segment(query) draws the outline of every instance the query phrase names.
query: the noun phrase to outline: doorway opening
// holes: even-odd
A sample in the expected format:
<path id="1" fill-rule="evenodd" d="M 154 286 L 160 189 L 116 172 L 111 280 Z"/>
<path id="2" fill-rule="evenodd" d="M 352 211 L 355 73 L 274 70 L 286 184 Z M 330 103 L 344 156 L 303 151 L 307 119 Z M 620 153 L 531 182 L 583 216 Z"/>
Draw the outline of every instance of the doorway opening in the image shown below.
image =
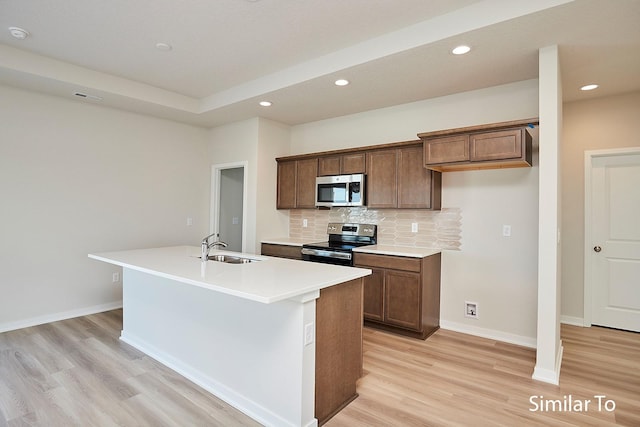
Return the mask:
<path id="1" fill-rule="evenodd" d="M 210 227 L 212 233 L 216 233 L 218 239 L 228 244 L 226 250 L 241 252 L 246 252 L 246 190 L 247 176 L 246 172 L 247 162 L 239 162 L 235 163 L 220 164 L 212 166 L 211 222 Z"/>

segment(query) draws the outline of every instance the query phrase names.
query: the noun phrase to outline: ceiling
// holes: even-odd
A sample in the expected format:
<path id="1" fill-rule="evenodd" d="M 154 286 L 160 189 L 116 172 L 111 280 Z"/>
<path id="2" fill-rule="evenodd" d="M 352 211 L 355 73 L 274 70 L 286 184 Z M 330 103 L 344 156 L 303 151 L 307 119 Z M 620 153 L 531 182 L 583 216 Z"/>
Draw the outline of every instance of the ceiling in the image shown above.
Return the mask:
<path id="1" fill-rule="evenodd" d="M 258 116 L 293 125 L 508 83 L 538 78 L 538 49 L 552 45 L 559 45 L 564 101 L 571 101 L 640 90 L 640 0 L 375 0 L 59 0 L 51 3 L 38 0 L 0 0 L 0 83 L 69 98 L 209 127 Z M 24 41 L 13 38 L 7 28 L 12 26 L 26 29 L 30 34 Z M 470 53 L 461 56 L 451 55 L 451 49 L 461 43 L 473 47 Z M 578 90 L 586 83 L 598 83 L 601 87 L 589 93 Z M 338 78 L 349 79 L 350 85 L 340 88 L 332 83 Z M 156 49 L 157 42 L 171 45 L 169 52 Z M 274 103 L 270 108 L 257 105 L 263 99 Z M 82 98 L 75 95 L 78 91 L 98 98 Z"/>

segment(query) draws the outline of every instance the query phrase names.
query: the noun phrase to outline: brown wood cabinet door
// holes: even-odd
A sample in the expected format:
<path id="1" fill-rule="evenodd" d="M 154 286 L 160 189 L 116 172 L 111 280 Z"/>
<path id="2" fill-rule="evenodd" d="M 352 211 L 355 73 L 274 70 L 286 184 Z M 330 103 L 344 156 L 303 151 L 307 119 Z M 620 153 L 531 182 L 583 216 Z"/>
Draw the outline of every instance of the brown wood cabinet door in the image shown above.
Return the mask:
<path id="1" fill-rule="evenodd" d="M 424 165 L 432 165 L 445 163 L 462 162 L 469 160 L 469 138 L 467 134 L 453 136 L 429 139 L 424 141 Z"/>
<path id="2" fill-rule="evenodd" d="M 362 153 L 346 154 L 341 157 L 341 170 L 340 168 L 342 174 L 351 174 L 366 173 L 366 157 L 364 152 Z"/>
<path id="3" fill-rule="evenodd" d="M 393 208 L 397 207 L 397 149 L 389 150 L 372 151 L 367 153 L 366 161 L 367 173 L 366 190 L 367 196 L 366 203 L 368 207 L 377 208 Z"/>
<path id="4" fill-rule="evenodd" d="M 384 309 L 385 315 L 385 321 L 390 324 L 406 328 L 417 331 L 421 331 L 421 277 L 419 273 L 390 270 L 385 271 L 385 305 Z"/>
<path id="5" fill-rule="evenodd" d="M 470 161 L 484 161 L 493 160 L 514 159 L 522 157 L 522 129 L 514 129 L 510 130 L 471 134 L 469 143 L 470 157 Z"/>
<path id="6" fill-rule="evenodd" d="M 277 169 L 277 209 L 291 209 L 296 207 L 296 161 L 284 161 L 278 162 Z"/>
<path id="7" fill-rule="evenodd" d="M 335 156 L 333 157 L 320 157 L 318 161 L 318 176 L 340 175 L 341 171 L 341 156 Z"/>
<path id="8" fill-rule="evenodd" d="M 274 244 L 262 243 L 261 246 L 261 254 L 263 255 L 302 260 L 301 247 L 299 246 L 294 246 Z"/>
<path id="9" fill-rule="evenodd" d="M 372 269 L 372 274 L 364 277 L 364 290 L 363 294 L 364 306 L 363 311 L 365 319 L 380 321 L 384 320 L 383 314 L 384 286 L 384 270 L 370 267 L 363 267 Z"/>
<path id="10" fill-rule="evenodd" d="M 422 156 L 423 146 L 398 149 L 398 208 L 427 209 L 432 208 L 432 176 L 433 172 L 423 167 Z"/>
<path id="11" fill-rule="evenodd" d="M 317 157 L 312 159 L 300 160 L 297 161 L 296 182 L 296 208 L 315 208 L 315 192 L 316 180 L 318 169 L 318 161 Z"/>

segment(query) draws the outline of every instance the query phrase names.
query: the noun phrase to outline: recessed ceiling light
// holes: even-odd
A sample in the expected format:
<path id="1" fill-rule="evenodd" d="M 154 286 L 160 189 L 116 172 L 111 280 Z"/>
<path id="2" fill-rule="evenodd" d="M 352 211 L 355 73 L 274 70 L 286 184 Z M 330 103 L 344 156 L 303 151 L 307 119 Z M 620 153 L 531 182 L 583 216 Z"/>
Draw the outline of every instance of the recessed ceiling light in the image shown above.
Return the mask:
<path id="1" fill-rule="evenodd" d="M 462 55 L 467 53 L 472 49 L 468 46 L 464 45 L 460 45 L 460 46 L 455 47 L 452 51 L 453 54 L 458 55 Z"/>
<path id="2" fill-rule="evenodd" d="M 18 27 L 9 27 L 8 29 L 10 33 L 13 37 L 17 39 L 22 40 L 26 39 L 30 34 L 28 31 Z"/>
<path id="3" fill-rule="evenodd" d="M 159 50 L 165 52 L 172 50 L 172 46 L 166 43 L 158 43 L 154 46 Z"/>
<path id="4" fill-rule="evenodd" d="M 272 106 L 272 102 L 268 101 L 262 101 L 258 104 L 264 107 L 268 107 Z"/>
<path id="5" fill-rule="evenodd" d="M 348 80 L 344 79 L 339 79 L 335 81 L 335 85 L 340 86 L 345 86 L 349 84 L 350 82 Z"/>
<path id="6" fill-rule="evenodd" d="M 598 86 L 597 84 L 587 84 L 589 85 L 582 86 L 580 89 L 583 91 L 588 91 L 593 90 L 599 87 Z"/>

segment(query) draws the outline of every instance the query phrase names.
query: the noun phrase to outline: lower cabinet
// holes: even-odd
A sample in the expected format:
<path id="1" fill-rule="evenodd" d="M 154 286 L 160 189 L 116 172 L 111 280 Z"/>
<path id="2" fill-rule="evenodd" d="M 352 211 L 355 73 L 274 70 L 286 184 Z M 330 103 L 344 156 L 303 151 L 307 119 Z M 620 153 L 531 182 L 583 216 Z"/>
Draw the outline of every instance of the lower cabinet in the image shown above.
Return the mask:
<path id="1" fill-rule="evenodd" d="M 362 322 L 362 303 L 363 281 L 361 278 L 320 290 L 320 296 L 316 301 L 316 347 L 315 362 L 316 366 L 315 379 L 315 416 L 318 420 L 318 426 L 321 426 L 358 396 L 356 388 L 357 381 L 363 373 Z"/>
<path id="2" fill-rule="evenodd" d="M 293 259 L 302 260 L 301 247 L 299 246 L 287 245 L 279 244 L 261 243 L 261 254 L 263 255 L 270 256 Z"/>
<path id="3" fill-rule="evenodd" d="M 421 339 L 425 339 L 439 328 L 440 306 L 440 265 L 441 257 L 439 253 L 423 258 L 404 257 L 359 253 L 355 253 L 355 266 L 372 269 L 372 275 L 364 277 L 363 309 L 365 325 Z"/>

